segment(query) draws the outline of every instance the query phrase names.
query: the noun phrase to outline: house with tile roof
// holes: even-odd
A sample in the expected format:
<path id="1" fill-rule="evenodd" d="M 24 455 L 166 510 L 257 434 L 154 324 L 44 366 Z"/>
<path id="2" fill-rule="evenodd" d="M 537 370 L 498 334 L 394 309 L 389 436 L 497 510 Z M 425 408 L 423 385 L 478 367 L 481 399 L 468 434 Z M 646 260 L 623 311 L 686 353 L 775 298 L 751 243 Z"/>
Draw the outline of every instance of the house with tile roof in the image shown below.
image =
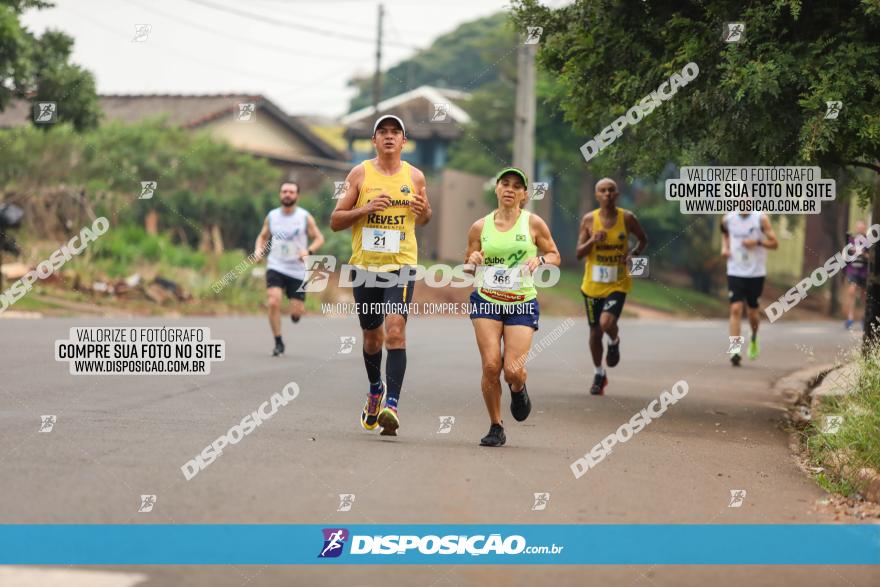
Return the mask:
<path id="1" fill-rule="evenodd" d="M 128 94 L 124 95 L 100 95 L 99 100 L 104 120 L 134 123 L 149 119 L 160 119 L 187 129 L 207 131 L 211 136 L 229 143 L 239 150 L 267 160 L 273 165 L 282 169 L 286 178 L 298 181 L 304 190 L 313 189 L 326 181 L 344 178 L 350 168 L 349 155 L 319 136 L 300 118 L 289 115 L 267 98 L 259 94 L 221 94 L 199 95 L 171 94 Z M 29 100 L 14 100 L 0 114 L 0 128 L 9 128 L 29 124 L 33 109 Z"/>

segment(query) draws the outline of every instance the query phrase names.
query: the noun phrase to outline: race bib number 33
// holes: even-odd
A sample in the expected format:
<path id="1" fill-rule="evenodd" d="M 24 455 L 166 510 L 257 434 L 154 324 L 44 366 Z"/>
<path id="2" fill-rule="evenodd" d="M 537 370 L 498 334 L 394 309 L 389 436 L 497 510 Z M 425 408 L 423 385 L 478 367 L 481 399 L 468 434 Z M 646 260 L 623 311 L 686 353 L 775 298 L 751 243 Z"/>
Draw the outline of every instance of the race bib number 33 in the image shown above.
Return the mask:
<path id="1" fill-rule="evenodd" d="M 372 228 L 362 228 L 362 249 L 369 251 L 383 253 L 398 253 L 400 250 L 400 240 L 401 232 L 397 230 L 391 230 Z"/>
<path id="2" fill-rule="evenodd" d="M 612 283 L 618 281 L 618 267 L 616 266 L 592 265 L 592 281 L 602 283 Z"/>

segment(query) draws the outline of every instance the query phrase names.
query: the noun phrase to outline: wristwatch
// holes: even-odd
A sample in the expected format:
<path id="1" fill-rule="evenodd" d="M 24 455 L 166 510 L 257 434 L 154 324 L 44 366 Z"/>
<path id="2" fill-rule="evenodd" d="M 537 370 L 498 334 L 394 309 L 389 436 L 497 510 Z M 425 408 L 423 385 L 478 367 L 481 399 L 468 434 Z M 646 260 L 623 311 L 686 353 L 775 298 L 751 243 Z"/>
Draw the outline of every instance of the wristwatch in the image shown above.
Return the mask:
<path id="1" fill-rule="evenodd" d="M 545 258 L 542 254 L 540 257 L 539 255 L 539 260 L 541 265 L 546 264 Z"/>

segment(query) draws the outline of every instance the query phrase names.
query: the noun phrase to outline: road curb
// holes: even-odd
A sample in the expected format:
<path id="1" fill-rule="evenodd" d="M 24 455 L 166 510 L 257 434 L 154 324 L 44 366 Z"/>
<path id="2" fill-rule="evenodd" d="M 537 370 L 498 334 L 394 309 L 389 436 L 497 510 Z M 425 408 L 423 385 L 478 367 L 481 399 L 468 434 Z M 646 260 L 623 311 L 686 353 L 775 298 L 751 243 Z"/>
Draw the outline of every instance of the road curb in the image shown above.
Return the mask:
<path id="1" fill-rule="evenodd" d="M 809 367 L 796 371 L 787 375 L 776 382 L 773 387 L 773 392 L 784 398 L 786 402 L 795 405 L 800 403 L 804 398 L 809 396 L 810 389 L 819 382 L 831 371 L 835 368 L 835 364 L 824 364 Z"/>
<path id="2" fill-rule="evenodd" d="M 815 410 L 830 399 L 845 396 L 858 380 L 858 366 L 855 362 L 851 362 L 829 371 L 823 378 L 820 384 L 808 391 L 811 401 L 811 409 Z"/>
<path id="3" fill-rule="evenodd" d="M 774 394 L 779 394 L 789 405 L 788 417 L 793 426 L 803 432 L 812 421 L 812 415 L 819 407 L 830 399 L 845 395 L 856 381 L 858 376 L 858 367 L 854 361 L 843 365 L 827 364 L 808 367 L 790 374 L 777 381 L 773 388 Z M 841 460 L 837 462 L 822 463 L 840 477 L 856 480 L 865 499 L 875 503 L 880 503 L 880 472 L 864 467 L 856 469 Z M 807 452 L 806 444 L 803 440 L 803 435 L 798 435 L 798 445 L 801 451 Z"/>

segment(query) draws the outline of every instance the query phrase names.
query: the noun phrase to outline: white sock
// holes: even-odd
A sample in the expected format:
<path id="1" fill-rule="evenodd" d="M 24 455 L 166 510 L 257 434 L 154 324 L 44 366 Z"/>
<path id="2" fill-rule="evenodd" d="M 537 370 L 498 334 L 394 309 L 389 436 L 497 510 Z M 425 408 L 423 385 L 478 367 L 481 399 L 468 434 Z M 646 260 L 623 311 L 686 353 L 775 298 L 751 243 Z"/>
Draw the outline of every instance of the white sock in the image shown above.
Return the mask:
<path id="1" fill-rule="evenodd" d="M 608 339 L 609 337 L 609 344 L 614 345 L 619 344 L 619 334 L 616 339 L 612 340 L 611 340 L 609 335 Z"/>
<path id="2" fill-rule="evenodd" d="M 595 374 L 600 375 L 604 375 L 605 373 L 605 371 L 603 367 L 599 366 L 600 367 L 594 367 L 595 371 Z"/>

